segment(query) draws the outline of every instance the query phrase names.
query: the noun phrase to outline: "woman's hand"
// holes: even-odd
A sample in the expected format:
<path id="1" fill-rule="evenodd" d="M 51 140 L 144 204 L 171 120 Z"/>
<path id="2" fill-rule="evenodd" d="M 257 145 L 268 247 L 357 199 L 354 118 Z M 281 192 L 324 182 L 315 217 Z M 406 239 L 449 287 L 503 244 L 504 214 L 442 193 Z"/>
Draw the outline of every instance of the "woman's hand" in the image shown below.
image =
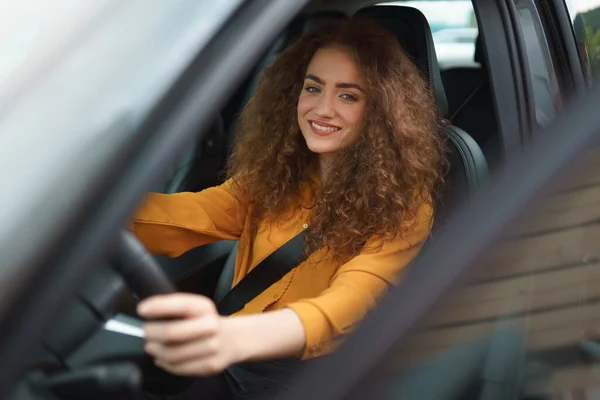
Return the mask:
<path id="1" fill-rule="evenodd" d="M 305 334 L 303 325 L 297 314 L 291 309 L 284 309 L 252 315 L 227 317 L 219 315 L 213 302 L 207 297 L 191 294 L 178 293 L 166 295 L 155 296 L 144 301 L 138 306 L 138 314 L 144 318 L 158 320 L 145 323 L 146 350 L 154 359 L 158 366 L 173 374 L 199 376 L 218 374 L 233 364 L 246 361 L 253 361 L 299 355 L 305 347 Z"/>
<path id="2" fill-rule="evenodd" d="M 236 342 L 230 336 L 226 318 L 219 315 L 213 302 L 207 297 L 191 294 L 178 293 L 167 295 L 155 296 L 142 302 L 138 307 L 138 314 L 144 318 L 155 320 L 145 324 L 146 352 L 152 356 L 158 366 L 167 371 L 177 375 L 187 375 L 202 376 L 220 373 L 232 364 L 238 362 L 236 346 Z"/>

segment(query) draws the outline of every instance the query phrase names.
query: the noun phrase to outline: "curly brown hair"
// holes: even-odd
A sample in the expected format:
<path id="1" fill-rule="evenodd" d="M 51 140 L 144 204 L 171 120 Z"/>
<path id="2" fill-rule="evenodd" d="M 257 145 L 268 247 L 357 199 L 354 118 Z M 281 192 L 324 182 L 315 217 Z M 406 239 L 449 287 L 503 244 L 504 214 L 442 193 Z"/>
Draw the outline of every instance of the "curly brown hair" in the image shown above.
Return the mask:
<path id="1" fill-rule="evenodd" d="M 309 62 L 318 49 L 331 46 L 346 48 L 365 72 L 369 92 L 365 119 L 359 139 L 339 152 L 330 167 L 326 181 L 315 190 L 312 203 L 302 205 L 311 209 L 310 227 L 304 236 L 307 249 L 326 248 L 338 259 L 348 259 L 358 254 L 367 243 L 382 243 L 405 233 L 423 202 L 433 205 L 435 188 L 442 180 L 446 163 L 444 145 L 439 133 L 440 120 L 431 89 L 393 35 L 373 22 L 356 19 L 322 25 L 304 35 L 283 51 L 265 71 L 252 97 L 243 111 L 237 126 L 236 141 L 227 172 L 246 198 L 252 199 L 252 224 L 255 229 L 261 220 L 279 218 L 297 203 L 311 175 L 318 167 L 318 156 L 309 150 L 299 128 L 297 117 L 297 104 Z"/>

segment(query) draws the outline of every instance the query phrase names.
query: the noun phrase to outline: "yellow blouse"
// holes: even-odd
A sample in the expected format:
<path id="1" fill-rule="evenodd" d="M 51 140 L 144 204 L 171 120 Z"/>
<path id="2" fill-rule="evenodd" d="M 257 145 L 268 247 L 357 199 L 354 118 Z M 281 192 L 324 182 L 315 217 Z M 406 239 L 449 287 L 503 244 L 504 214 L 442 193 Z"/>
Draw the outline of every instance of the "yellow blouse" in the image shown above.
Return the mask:
<path id="1" fill-rule="evenodd" d="M 330 352 L 344 335 L 354 327 L 376 303 L 392 284 L 397 283 L 401 271 L 416 255 L 429 234 L 433 219 L 431 206 L 423 204 L 419 210 L 416 221 L 406 236 L 384 244 L 378 253 L 362 253 L 342 265 L 333 261 L 324 251 L 316 251 L 297 267 L 246 305 L 237 315 L 252 314 L 289 307 L 297 313 L 303 324 L 306 336 L 306 345 L 302 358 L 311 358 Z M 234 285 L 265 258 L 305 228 L 309 211 L 299 207 L 275 223 L 262 223 L 253 241 L 247 228 L 249 215 L 247 203 L 241 202 L 233 195 L 235 188 L 230 180 L 222 185 L 196 193 L 150 194 L 132 221 L 132 228 L 151 253 L 176 257 L 197 246 L 224 239 L 240 241 L 234 275 Z"/>

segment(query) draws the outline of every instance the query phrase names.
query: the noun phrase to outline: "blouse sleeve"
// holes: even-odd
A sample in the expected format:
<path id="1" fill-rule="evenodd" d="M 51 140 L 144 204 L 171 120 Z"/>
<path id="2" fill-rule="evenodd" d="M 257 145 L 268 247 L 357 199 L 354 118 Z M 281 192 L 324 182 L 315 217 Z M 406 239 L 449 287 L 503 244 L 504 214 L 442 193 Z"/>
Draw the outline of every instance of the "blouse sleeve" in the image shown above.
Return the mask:
<path id="1" fill-rule="evenodd" d="M 176 257 L 195 247 L 222 239 L 238 240 L 242 231 L 247 211 L 247 204 L 236 195 L 233 182 L 229 179 L 224 184 L 195 193 L 189 192 L 170 194 L 151 193 L 136 214 L 130 223 L 130 227 L 151 253 L 165 255 L 171 257 Z"/>
<path id="2" fill-rule="evenodd" d="M 430 232 L 433 220 L 432 208 L 428 205 L 422 205 L 418 212 L 415 223 L 411 224 L 409 232 L 402 237 L 385 243 L 379 252 L 373 253 L 361 253 L 339 268 L 335 275 L 329 288 L 316 297 L 297 301 L 286 306 L 297 312 L 305 328 L 306 344 L 302 358 L 307 359 L 328 353 L 338 344 L 345 334 L 351 331 L 376 304 L 390 286 L 397 283 L 403 270 L 418 253 Z"/>

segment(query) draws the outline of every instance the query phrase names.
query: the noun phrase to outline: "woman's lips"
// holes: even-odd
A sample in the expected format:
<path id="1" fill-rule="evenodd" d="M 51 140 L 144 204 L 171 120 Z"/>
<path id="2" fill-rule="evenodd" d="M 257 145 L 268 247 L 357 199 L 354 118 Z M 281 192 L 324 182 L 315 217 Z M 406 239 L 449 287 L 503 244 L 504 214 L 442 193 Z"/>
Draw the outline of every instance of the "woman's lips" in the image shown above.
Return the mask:
<path id="1" fill-rule="evenodd" d="M 331 124 L 324 123 L 319 121 L 309 120 L 309 125 L 311 129 L 316 135 L 323 136 L 327 136 L 332 134 L 338 132 L 341 128 Z"/>

